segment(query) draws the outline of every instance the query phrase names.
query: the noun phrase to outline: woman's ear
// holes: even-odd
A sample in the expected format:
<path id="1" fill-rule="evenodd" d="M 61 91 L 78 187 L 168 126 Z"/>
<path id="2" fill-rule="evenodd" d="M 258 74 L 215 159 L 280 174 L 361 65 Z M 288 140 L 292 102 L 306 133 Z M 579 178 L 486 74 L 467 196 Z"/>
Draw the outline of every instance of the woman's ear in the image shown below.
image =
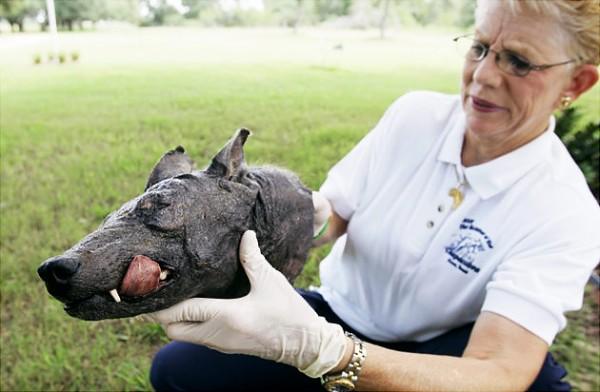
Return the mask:
<path id="1" fill-rule="evenodd" d="M 583 64 L 585 65 L 578 66 L 571 77 L 571 81 L 563 92 L 562 96 L 569 96 L 574 101 L 582 94 L 594 86 L 599 78 L 598 68 L 594 65 L 590 64 Z"/>

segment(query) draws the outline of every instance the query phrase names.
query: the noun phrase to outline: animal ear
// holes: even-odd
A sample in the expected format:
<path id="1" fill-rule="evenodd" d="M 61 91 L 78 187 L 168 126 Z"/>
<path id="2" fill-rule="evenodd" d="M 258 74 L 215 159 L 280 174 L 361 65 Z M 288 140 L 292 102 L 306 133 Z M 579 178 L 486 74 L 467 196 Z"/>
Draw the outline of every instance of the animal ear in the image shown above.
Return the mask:
<path id="1" fill-rule="evenodd" d="M 146 190 L 155 184 L 168 178 L 174 177 L 178 175 L 190 173 L 193 169 L 193 162 L 185 152 L 183 146 L 179 146 L 172 150 L 171 150 L 164 154 L 154 167 L 148 179 L 145 189 Z"/>
<path id="2" fill-rule="evenodd" d="M 209 174 L 221 177 L 230 178 L 235 177 L 240 171 L 244 164 L 244 157 L 243 146 L 251 132 L 248 130 L 243 128 L 238 130 L 232 139 L 230 139 L 217 155 L 213 157 L 212 161 L 206 171 Z"/>

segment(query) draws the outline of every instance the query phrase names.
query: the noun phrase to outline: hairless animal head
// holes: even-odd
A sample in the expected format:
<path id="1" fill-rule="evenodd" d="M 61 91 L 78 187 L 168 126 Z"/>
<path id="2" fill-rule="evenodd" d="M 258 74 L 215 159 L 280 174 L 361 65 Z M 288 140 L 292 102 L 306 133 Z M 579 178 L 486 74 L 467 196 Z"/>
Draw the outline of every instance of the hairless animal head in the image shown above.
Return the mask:
<path id="1" fill-rule="evenodd" d="M 64 303 L 66 312 L 72 316 L 88 320 L 128 317 L 163 309 L 190 297 L 209 297 L 230 298 L 244 295 L 249 289 L 248 280 L 239 264 L 238 255 L 239 242 L 244 231 L 251 229 L 256 231 L 261 249 L 267 260 L 291 281 L 300 273 L 311 245 L 313 207 L 310 191 L 304 187 L 296 176 L 288 171 L 271 167 L 247 167 L 244 161 L 243 146 L 249 134 L 249 130 L 241 129 L 220 151 L 205 170 L 193 172 L 193 164 L 182 147 L 166 152 L 151 172 L 144 193 L 128 202 L 107 217 L 100 227 L 63 254 L 45 261 L 38 269 L 39 276 L 45 281 L 49 293 Z"/>

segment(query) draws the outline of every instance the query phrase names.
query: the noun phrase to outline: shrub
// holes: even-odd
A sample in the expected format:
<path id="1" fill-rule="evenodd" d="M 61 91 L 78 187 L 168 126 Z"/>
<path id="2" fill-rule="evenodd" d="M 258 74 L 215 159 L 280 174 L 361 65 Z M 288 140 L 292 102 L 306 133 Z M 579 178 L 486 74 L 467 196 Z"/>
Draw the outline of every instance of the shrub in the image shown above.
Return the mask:
<path id="1" fill-rule="evenodd" d="M 576 107 L 572 107 L 565 110 L 562 115 L 558 118 L 555 131 L 561 139 L 584 174 L 587 182 L 596 199 L 600 204 L 600 121 L 596 122 L 590 122 L 579 128 L 578 125 L 581 116 Z"/>
<path id="2" fill-rule="evenodd" d="M 66 62 L 67 57 L 65 53 L 61 52 L 58 56 L 59 62 L 60 63 L 62 64 Z"/>
<path id="3" fill-rule="evenodd" d="M 79 58 L 79 52 L 77 51 L 73 51 L 71 54 L 71 59 L 73 62 L 77 62 Z"/>
<path id="4" fill-rule="evenodd" d="M 33 56 L 33 60 L 34 64 L 41 64 L 42 60 L 42 56 L 40 54 L 36 54 Z"/>

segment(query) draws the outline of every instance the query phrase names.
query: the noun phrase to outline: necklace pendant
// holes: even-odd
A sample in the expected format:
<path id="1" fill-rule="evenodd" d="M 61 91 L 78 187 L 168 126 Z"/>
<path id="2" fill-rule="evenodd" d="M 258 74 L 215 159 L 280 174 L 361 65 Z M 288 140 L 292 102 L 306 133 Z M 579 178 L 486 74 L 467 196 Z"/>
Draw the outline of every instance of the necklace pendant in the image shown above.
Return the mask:
<path id="1" fill-rule="evenodd" d="M 459 188 L 454 187 L 452 188 L 451 188 L 448 194 L 452 199 L 453 203 L 452 204 L 452 208 L 453 210 L 459 207 L 463 200 L 464 200 L 464 196 L 462 192 L 461 192 Z"/>

